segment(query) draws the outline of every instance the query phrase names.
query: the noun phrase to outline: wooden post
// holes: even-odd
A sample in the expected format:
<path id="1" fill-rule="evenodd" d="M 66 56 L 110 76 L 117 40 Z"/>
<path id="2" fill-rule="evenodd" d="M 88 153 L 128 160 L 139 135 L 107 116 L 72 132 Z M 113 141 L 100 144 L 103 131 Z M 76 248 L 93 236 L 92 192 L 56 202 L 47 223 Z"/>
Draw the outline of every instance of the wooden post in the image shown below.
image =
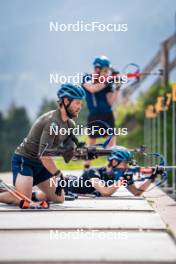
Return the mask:
<path id="1" fill-rule="evenodd" d="M 160 60 L 161 68 L 164 69 L 164 73 L 161 79 L 161 85 L 165 87 L 168 85 L 169 75 L 169 69 L 168 54 L 167 42 L 163 42 L 161 45 L 161 56 Z"/>

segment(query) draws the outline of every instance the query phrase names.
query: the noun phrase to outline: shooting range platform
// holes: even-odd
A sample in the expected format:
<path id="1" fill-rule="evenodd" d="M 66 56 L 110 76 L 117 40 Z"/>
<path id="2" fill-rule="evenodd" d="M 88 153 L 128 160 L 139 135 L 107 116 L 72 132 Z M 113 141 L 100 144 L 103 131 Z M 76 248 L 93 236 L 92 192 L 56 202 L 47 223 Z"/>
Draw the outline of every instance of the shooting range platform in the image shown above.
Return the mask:
<path id="1" fill-rule="evenodd" d="M 175 242 L 176 226 L 176 203 L 159 189 L 154 189 L 150 192 L 146 192 L 143 197 L 133 197 L 127 190 L 122 188 L 113 197 L 107 198 L 100 198 L 82 197 L 73 201 L 66 201 L 62 204 L 51 204 L 50 209 L 44 210 L 23 210 L 15 206 L 0 204 L 0 263 L 75 263 L 164 263 L 176 263 L 176 246 Z M 11 185 L 11 180 L 9 174 L 2 174 L 0 177 Z"/>

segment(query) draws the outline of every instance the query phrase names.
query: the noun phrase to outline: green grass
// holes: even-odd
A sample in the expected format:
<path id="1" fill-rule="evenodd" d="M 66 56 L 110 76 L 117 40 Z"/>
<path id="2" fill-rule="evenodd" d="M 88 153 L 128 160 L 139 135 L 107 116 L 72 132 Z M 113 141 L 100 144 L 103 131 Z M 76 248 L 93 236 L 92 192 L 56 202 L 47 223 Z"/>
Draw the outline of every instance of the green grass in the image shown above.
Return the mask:
<path id="1" fill-rule="evenodd" d="M 63 170 L 82 170 L 84 167 L 83 160 L 73 161 L 68 162 L 70 163 L 65 163 L 62 157 L 58 157 L 60 158 L 56 158 L 55 161 L 57 168 Z M 101 157 L 97 159 L 91 161 L 91 166 L 102 166 L 106 165 L 107 161 L 106 157 Z M 87 138 L 89 138 L 85 135 L 83 135 L 79 137 L 79 141 L 87 142 Z M 105 138 L 101 138 L 97 140 L 97 143 L 101 143 L 105 141 Z"/>
<path id="2" fill-rule="evenodd" d="M 80 161 L 70 161 L 69 163 L 65 163 L 63 159 L 64 158 L 58 158 L 54 160 L 56 161 L 55 162 L 58 169 L 63 170 L 82 170 L 83 168 L 83 161 L 79 160 Z M 103 157 L 96 159 L 91 162 L 91 166 L 102 166 L 106 165 L 107 162 L 106 157 Z"/>
<path id="3" fill-rule="evenodd" d="M 136 128 L 131 131 L 128 131 L 128 135 L 124 136 L 121 136 L 117 137 L 118 144 L 126 147 L 129 148 L 139 147 L 140 145 L 144 144 L 143 139 L 143 132 L 142 127 L 138 125 L 138 126 L 134 127 Z"/>

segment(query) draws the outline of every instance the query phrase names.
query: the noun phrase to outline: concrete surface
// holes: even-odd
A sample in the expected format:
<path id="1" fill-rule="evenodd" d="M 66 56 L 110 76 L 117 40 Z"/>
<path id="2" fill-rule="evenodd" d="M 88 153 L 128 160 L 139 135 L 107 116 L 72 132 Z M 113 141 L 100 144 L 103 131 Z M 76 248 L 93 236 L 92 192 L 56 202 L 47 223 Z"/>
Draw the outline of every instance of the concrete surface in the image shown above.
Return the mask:
<path id="1" fill-rule="evenodd" d="M 73 201 L 66 201 L 62 204 L 51 204 L 50 206 L 50 210 L 57 211 L 63 211 L 68 210 L 75 211 L 154 211 L 154 209 L 144 200 L 132 200 L 128 199 L 122 200 L 123 199 L 116 201 L 117 200 L 105 199 L 87 199 L 89 200 L 83 199 L 77 199 Z M 15 206 L 3 205 L 1 206 L 0 207 L 0 211 L 9 210 L 17 211 L 21 211 L 20 207 Z"/>
<path id="2" fill-rule="evenodd" d="M 88 212 L 81 212 L 79 211 L 75 212 L 69 211 L 63 212 L 53 212 L 44 211 L 40 212 L 26 212 L 22 213 L 16 212 L 8 212 L 8 215 L 6 212 L 0 213 L 0 230 L 9 229 L 72 229 L 80 229 L 82 228 L 87 229 L 91 228 L 96 229 L 141 229 L 156 230 L 165 229 L 165 225 L 157 213 L 153 212 L 150 213 L 146 212 L 140 212 L 136 213 L 132 212 L 98 212 L 94 211 Z M 125 219 L 129 219 L 129 221 L 125 221 Z M 13 218 L 16 221 L 12 221 Z"/>
<path id="3" fill-rule="evenodd" d="M 172 234 L 175 238 L 176 240 L 176 202 L 160 189 L 159 188 L 155 188 L 149 192 L 145 192 L 144 196 L 145 196 L 146 199 L 151 205 L 154 209 L 154 210 L 158 212 L 160 216 L 167 225 L 167 227 Z"/>
<path id="4" fill-rule="evenodd" d="M 168 231 L 168 227 L 172 230 L 172 235 L 176 224 L 175 203 L 167 198 L 166 195 L 156 188 L 152 192 L 145 193 L 146 199 L 143 197 L 134 197 L 125 188 L 121 188 L 112 198 L 83 198 L 73 201 L 68 201 L 61 205 L 54 204 L 50 205 L 52 210 L 36 211 L 21 210 L 17 207 L 0 204 L 0 263 L 23 263 L 30 264 L 69 263 L 75 264 L 80 263 L 88 264 L 92 263 L 132 263 L 153 264 L 176 263 L 176 246 L 173 238 Z M 11 183 L 11 178 L 9 173 L 4 175 L 0 175 L 7 183 Z"/>
<path id="5" fill-rule="evenodd" d="M 88 261 L 118 261 L 118 263 L 124 261 L 133 261 L 138 262 L 142 261 L 151 262 L 158 261 L 161 263 L 164 261 L 175 263 L 176 259 L 176 252 L 174 243 L 167 233 L 163 232 L 120 232 L 113 232 L 106 231 L 106 233 L 102 231 L 86 231 L 82 232 L 74 231 L 60 232 L 62 231 L 55 232 L 46 230 L 38 231 L 39 230 L 21 231 L 0 231 L 0 236 L 3 242 L 1 245 L 1 262 L 6 261 L 15 261 L 25 263 L 25 261 L 41 261 L 39 262 L 48 261 L 50 262 L 55 261 L 77 262 Z"/>

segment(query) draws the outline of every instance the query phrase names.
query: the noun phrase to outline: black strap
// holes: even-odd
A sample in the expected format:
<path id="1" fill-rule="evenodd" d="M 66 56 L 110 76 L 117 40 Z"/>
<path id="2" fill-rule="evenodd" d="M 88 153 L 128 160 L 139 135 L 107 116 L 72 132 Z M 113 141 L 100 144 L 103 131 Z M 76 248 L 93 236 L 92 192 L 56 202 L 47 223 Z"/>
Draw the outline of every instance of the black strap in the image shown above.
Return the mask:
<path id="1" fill-rule="evenodd" d="M 72 102 L 72 100 L 71 98 L 69 102 L 66 106 L 63 99 L 62 102 L 66 111 L 67 115 L 69 118 L 73 118 L 73 117 L 68 110 L 68 108 Z"/>

